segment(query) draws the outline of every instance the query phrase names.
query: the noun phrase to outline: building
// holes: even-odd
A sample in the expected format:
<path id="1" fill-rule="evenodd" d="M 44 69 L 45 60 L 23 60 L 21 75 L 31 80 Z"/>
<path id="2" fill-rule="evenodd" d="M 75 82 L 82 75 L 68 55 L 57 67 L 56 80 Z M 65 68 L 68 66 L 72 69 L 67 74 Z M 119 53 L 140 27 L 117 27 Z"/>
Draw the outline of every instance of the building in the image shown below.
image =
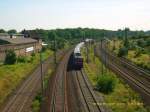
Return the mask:
<path id="1" fill-rule="evenodd" d="M 24 56 L 29 55 L 33 53 L 39 52 L 41 50 L 42 46 L 42 42 L 39 38 L 38 40 L 30 38 L 25 38 L 24 35 L 20 34 L 11 35 L 7 34 L 0 34 L 0 61 L 4 61 L 6 55 L 6 51 L 9 50 L 14 50 L 17 56 Z"/>

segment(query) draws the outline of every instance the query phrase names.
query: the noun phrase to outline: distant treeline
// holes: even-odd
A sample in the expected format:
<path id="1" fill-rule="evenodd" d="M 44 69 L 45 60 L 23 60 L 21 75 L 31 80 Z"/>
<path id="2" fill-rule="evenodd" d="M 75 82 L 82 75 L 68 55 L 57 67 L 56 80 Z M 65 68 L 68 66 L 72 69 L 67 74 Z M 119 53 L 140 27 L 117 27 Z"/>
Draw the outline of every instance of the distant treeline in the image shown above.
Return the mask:
<path id="1" fill-rule="evenodd" d="M 124 38 L 125 37 L 125 33 L 124 29 L 122 30 L 120 29 L 116 31 L 101 29 L 84 28 L 67 28 L 65 29 L 46 30 L 42 29 L 28 30 L 24 30 L 20 32 L 17 33 L 26 33 L 24 32 L 29 31 L 31 35 L 32 34 L 34 33 L 39 36 L 38 37 L 43 39 L 45 41 L 50 41 L 54 40 L 54 36 L 55 38 L 55 39 L 63 41 L 67 41 L 84 40 L 82 39 L 87 38 L 100 39 L 104 37 L 111 38 L 116 37 L 120 38 Z M 128 28 L 125 29 L 128 31 L 127 34 L 128 37 L 136 38 L 145 37 L 143 36 L 148 36 L 150 35 L 150 31 L 145 31 L 147 32 L 141 31 L 132 31 Z M 3 30 L 5 29 L 0 29 L 0 33 L 16 33 L 18 32 L 14 29 L 7 31 Z"/>
<path id="2" fill-rule="evenodd" d="M 3 29 L 0 29 L 0 33 L 5 33 L 12 34 L 16 34 L 18 32 L 14 29 L 12 29 L 7 31 Z"/>

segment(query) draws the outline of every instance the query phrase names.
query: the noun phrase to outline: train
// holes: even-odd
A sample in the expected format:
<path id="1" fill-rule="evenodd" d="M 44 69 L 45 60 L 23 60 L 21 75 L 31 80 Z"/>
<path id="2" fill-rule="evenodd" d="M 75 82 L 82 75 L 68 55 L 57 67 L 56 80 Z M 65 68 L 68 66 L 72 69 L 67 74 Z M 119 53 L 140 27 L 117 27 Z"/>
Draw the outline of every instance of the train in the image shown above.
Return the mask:
<path id="1" fill-rule="evenodd" d="M 83 58 L 81 54 L 81 47 L 85 46 L 84 45 L 84 42 L 82 42 L 78 44 L 75 48 L 73 54 L 73 68 L 75 69 L 79 69 L 80 71 L 83 67 Z"/>
<path id="2" fill-rule="evenodd" d="M 81 48 L 84 47 L 85 44 L 90 42 L 94 42 L 93 41 L 92 39 L 87 39 L 83 42 L 81 42 L 78 44 L 76 46 L 73 53 L 73 68 L 76 69 L 81 70 L 83 67 L 83 58 L 81 54 Z"/>

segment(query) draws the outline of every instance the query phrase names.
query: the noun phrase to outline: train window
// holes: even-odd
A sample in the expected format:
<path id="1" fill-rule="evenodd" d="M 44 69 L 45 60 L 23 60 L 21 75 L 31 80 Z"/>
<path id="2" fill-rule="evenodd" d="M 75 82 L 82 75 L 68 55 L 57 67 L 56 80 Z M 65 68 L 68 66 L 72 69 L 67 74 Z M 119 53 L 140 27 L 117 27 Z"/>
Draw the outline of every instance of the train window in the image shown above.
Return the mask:
<path id="1" fill-rule="evenodd" d="M 80 53 L 76 53 L 76 56 L 81 56 L 81 54 Z"/>

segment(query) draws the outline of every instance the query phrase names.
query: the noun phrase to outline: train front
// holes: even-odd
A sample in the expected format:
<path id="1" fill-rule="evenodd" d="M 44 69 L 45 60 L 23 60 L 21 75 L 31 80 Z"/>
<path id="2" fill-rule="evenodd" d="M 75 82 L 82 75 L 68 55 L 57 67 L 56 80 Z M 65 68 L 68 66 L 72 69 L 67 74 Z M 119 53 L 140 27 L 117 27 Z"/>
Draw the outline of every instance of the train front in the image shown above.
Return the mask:
<path id="1" fill-rule="evenodd" d="M 82 42 L 80 43 L 75 47 L 74 52 L 74 56 L 72 57 L 74 57 L 73 61 L 73 65 L 75 69 L 79 69 L 79 70 L 83 68 L 83 58 L 81 54 L 81 47 L 83 47 L 84 43 L 85 42 Z"/>

